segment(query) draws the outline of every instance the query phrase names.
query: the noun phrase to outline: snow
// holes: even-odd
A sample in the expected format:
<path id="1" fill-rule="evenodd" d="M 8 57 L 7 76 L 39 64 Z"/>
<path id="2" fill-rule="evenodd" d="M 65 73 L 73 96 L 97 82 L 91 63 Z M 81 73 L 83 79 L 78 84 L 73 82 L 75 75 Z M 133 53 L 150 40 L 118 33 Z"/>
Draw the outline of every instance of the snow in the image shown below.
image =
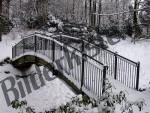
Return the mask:
<path id="1" fill-rule="evenodd" d="M 50 110 L 51 109 L 56 108 L 63 104 L 66 104 L 66 102 L 70 101 L 71 98 L 75 96 L 74 92 L 72 91 L 70 87 L 69 87 L 61 80 L 57 78 L 52 81 L 46 83 L 46 86 L 43 87 L 36 91 L 34 91 L 25 98 L 27 101 L 29 106 L 33 106 L 33 108 L 35 108 L 37 112 L 41 112 L 46 110 Z M 49 76 L 52 76 L 52 74 L 53 73 L 49 72 Z M 29 70 L 35 70 L 34 67 L 34 66 L 31 67 L 33 68 Z M 44 67 L 41 67 L 41 71 L 42 69 Z"/>
<path id="2" fill-rule="evenodd" d="M 19 99 L 22 100 L 26 100 L 28 104 L 28 106 L 30 106 L 35 109 L 36 112 L 44 112 L 45 110 L 49 110 L 53 108 L 56 108 L 63 104 L 64 104 L 69 101 L 70 101 L 71 98 L 75 96 L 75 94 L 69 86 L 61 80 L 57 78 L 52 81 L 48 82 L 49 81 L 46 81 L 46 85 L 35 91 L 32 87 L 32 93 L 31 93 L 25 97 L 23 98 L 20 97 Z M 0 60 L 1 62 L 4 58 L 9 57 L 11 58 L 12 50 L 12 46 L 13 46 L 18 42 L 21 40 L 21 35 L 19 34 L 15 36 L 17 38 L 13 39 L 12 36 L 12 31 L 10 34 L 6 35 L 3 36 L 3 40 L 4 41 L 0 42 L 0 51 L 4 53 L 1 53 L 0 56 Z M 15 78 L 15 75 L 22 75 L 22 72 L 12 66 L 13 65 L 6 64 L 4 66 L 0 66 L 0 81 L 4 80 L 6 78 L 11 76 Z M 11 107 L 8 107 L 6 103 L 5 97 L 4 97 L 2 88 L 0 88 L 0 113 L 15 113 L 19 112 L 17 111 Z M 34 71 L 35 71 L 35 69 L 33 65 L 27 72 Z M 13 98 L 13 93 L 12 93 L 8 95 L 11 96 L 9 97 Z M 10 73 L 11 74 L 6 74 L 5 71 L 9 71 Z M 49 72 L 49 76 L 52 76 L 52 74 L 53 73 Z M 43 70 L 43 67 L 40 67 L 41 70 Z M 17 85 L 14 86 L 17 87 Z M 23 86 L 25 87 L 24 84 Z M 27 90 L 26 93 L 27 95 Z"/>
<path id="3" fill-rule="evenodd" d="M 0 43 L 0 53 L 1 51 L 0 56 L 0 61 L 7 57 L 10 57 L 11 59 L 12 55 L 12 46 L 13 46 L 19 42 L 21 40 L 22 36 L 30 34 L 36 31 L 34 30 L 29 31 L 27 30 L 21 31 L 21 30 L 14 28 L 13 28 L 11 32 L 9 34 L 5 35 L 2 36 L 2 41 Z"/>
<path id="4" fill-rule="evenodd" d="M 113 91 L 116 93 L 119 93 L 121 91 L 125 91 L 126 93 L 126 94 L 128 101 L 132 102 L 136 102 L 142 100 L 144 100 L 146 105 L 144 107 L 143 111 L 140 112 L 137 108 L 134 108 L 134 113 L 145 113 L 150 112 L 150 106 L 149 108 L 150 104 L 149 98 L 150 96 L 150 90 L 147 90 L 143 92 L 139 92 L 129 88 L 125 86 L 119 82 L 113 79 L 109 78 L 109 79 L 114 87 Z M 120 106 L 117 106 L 116 113 L 121 113 L 120 110 Z"/>
<path id="5" fill-rule="evenodd" d="M 126 40 L 122 40 L 118 43 L 115 45 L 109 45 L 109 49 L 115 52 L 119 52 L 117 53 L 136 62 L 140 62 L 141 66 L 140 71 L 140 80 L 139 87 L 142 88 L 149 88 L 150 82 L 150 54 L 149 49 L 150 51 L 150 40 L 146 39 L 145 40 L 137 41 L 136 41 L 135 45 L 132 41 L 131 43 L 131 38 L 127 38 Z"/>
<path id="6" fill-rule="evenodd" d="M 26 97 L 22 99 L 20 97 L 20 100 L 27 100 L 29 106 L 33 107 L 38 112 L 40 112 L 54 108 L 56 108 L 63 104 L 70 101 L 72 97 L 76 96 L 70 88 L 61 80 L 57 78 L 55 80 L 48 82 L 46 82 L 46 86 L 42 87 L 38 90 L 34 91 L 30 94 L 26 96 Z M 117 51 L 119 54 L 124 56 L 136 62 L 140 61 L 141 62 L 140 81 L 140 88 L 150 88 L 149 83 L 150 79 L 149 75 L 150 71 L 149 69 L 150 65 L 149 57 L 150 59 L 150 51 L 149 53 L 150 47 L 150 40 L 146 40 L 138 41 L 135 44 L 131 43 L 131 39 L 127 38 L 126 40 L 122 40 L 118 43 L 114 45 L 109 45 L 109 49 L 115 52 Z M 149 101 L 150 94 L 150 90 L 148 89 L 147 90 L 143 92 L 139 92 L 132 89 L 128 88 L 119 82 L 112 79 L 110 79 L 111 82 L 115 88 L 114 91 L 117 92 L 121 91 L 121 90 L 125 91 L 129 101 L 132 101 L 145 100 L 146 106 L 144 106 L 144 110 L 141 112 L 137 111 L 139 110 L 135 108 L 134 107 L 135 113 L 145 113 L 150 111 L 150 99 Z M 12 38 L 12 31 L 10 34 L 3 36 L 3 40 L 0 44 L 0 49 L 1 53 L 0 56 L 0 60 L 1 60 L 7 57 L 11 57 L 12 51 L 12 49 L 11 51 L 13 45 L 21 40 L 21 35 L 17 34 L 15 39 Z M 20 75 L 23 73 L 12 66 L 8 64 L 7 65 L 1 66 L 0 67 L 0 81 L 10 76 Z M 15 113 L 18 112 L 10 107 L 7 107 L 3 93 L 2 89 L 0 87 L 0 113 Z M 89 110 L 85 113 L 98 113 L 98 108 L 94 108 Z M 116 113 L 120 113 L 120 106 L 117 106 Z M 27 71 L 35 71 L 34 66 L 33 66 Z M 10 74 L 6 74 L 5 71 L 10 71 Z M 53 76 L 51 72 L 49 72 L 49 76 Z M 44 67 L 39 68 L 42 70 L 43 68 Z M 22 33 L 25 34 L 29 34 L 27 33 Z"/>
<path id="7" fill-rule="evenodd" d="M 144 103 L 143 110 L 141 111 L 139 111 L 138 107 L 133 106 L 133 113 L 149 113 L 150 111 L 150 107 L 149 109 L 150 103 L 149 98 L 150 94 L 150 90 L 147 90 L 143 92 L 139 92 L 135 90 L 129 88 L 125 86 L 119 82 L 111 78 L 108 78 L 111 83 L 113 87 L 112 90 L 113 94 L 119 94 L 120 90 L 121 91 L 125 92 L 125 94 L 127 98 L 127 102 L 132 103 L 137 103 L 141 101 L 145 102 Z M 82 105 L 71 104 L 71 108 L 72 107 L 77 111 L 75 112 L 84 113 L 102 113 L 97 110 L 100 108 L 96 107 L 92 108 L 91 104 L 87 105 L 88 106 Z M 115 111 L 115 113 L 122 113 L 122 106 L 124 106 L 124 104 L 116 104 Z M 81 95 L 76 96 L 79 98 L 79 101 L 81 97 L 82 99 Z"/>
<path id="8" fill-rule="evenodd" d="M 36 112 L 41 112 L 46 110 L 50 110 L 50 109 L 58 107 L 63 104 L 64 104 L 69 101 L 70 101 L 71 98 L 75 96 L 74 92 L 72 91 L 70 87 L 67 86 L 64 82 L 57 78 L 52 81 L 49 82 L 47 81 L 45 86 L 35 91 L 36 90 L 32 90 L 32 93 L 31 93 L 24 98 L 20 98 L 20 100 L 26 100 L 29 106 L 30 106 L 35 109 Z M 0 81 L 10 76 L 20 75 L 23 73 L 21 72 L 10 65 L 9 64 L 0 67 Z M 2 88 L 0 88 L 0 113 L 16 113 L 16 110 L 15 110 L 10 107 L 8 107 L 5 101 Z M 26 71 L 29 73 L 29 71 L 35 71 L 35 69 L 33 65 L 31 68 Z M 11 74 L 5 74 L 4 71 L 8 71 L 9 69 L 10 73 Z M 52 74 L 53 73 L 49 72 L 49 76 L 52 76 Z M 44 67 L 39 68 L 42 70 L 43 68 Z M 13 95 L 9 95 L 10 97 Z M 15 87 L 17 87 L 16 84 Z M 26 93 L 27 95 L 27 92 Z"/>

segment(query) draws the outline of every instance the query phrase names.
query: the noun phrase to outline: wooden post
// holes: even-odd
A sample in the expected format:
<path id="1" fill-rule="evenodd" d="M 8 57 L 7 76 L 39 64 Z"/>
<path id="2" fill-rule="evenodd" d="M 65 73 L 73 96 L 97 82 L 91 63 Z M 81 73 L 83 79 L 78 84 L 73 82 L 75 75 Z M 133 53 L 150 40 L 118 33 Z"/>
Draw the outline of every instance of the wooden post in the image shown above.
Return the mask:
<path id="1" fill-rule="evenodd" d="M 102 95 L 105 91 L 105 87 L 106 83 L 105 84 L 106 78 L 106 77 L 108 66 L 104 66 L 103 71 L 103 77 L 102 86 L 103 90 L 102 88 Z"/>
<path id="2" fill-rule="evenodd" d="M 117 77 L 117 52 L 113 55 L 115 55 L 115 64 L 114 62 L 115 67 L 113 68 L 115 68 L 114 71 L 114 78 L 116 81 Z"/>
<path id="3" fill-rule="evenodd" d="M 139 81 L 140 69 L 140 62 L 138 62 L 137 65 L 137 72 L 136 85 L 136 90 L 139 90 Z"/>

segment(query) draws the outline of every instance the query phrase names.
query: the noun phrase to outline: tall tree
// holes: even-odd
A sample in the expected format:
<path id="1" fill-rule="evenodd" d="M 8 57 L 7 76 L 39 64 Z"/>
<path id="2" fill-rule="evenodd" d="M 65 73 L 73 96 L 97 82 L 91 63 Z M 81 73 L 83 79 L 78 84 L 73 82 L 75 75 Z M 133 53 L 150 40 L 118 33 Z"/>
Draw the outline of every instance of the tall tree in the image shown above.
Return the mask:
<path id="1" fill-rule="evenodd" d="M 138 37 L 141 33 L 140 28 L 138 24 L 138 14 L 137 10 L 139 7 L 139 1 L 138 0 L 134 0 L 134 8 L 133 19 L 133 23 L 134 29 L 133 27 L 134 31 L 134 39 Z"/>
<path id="2" fill-rule="evenodd" d="M 42 17 L 44 23 L 45 22 L 46 22 L 48 14 L 48 0 L 36 0 L 36 5 L 37 15 Z"/>
<path id="3" fill-rule="evenodd" d="M 89 0 L 89 23 L 91 26 L 92 22 L 92 0 Z"/>
<path id="4" fill-rule="evenodd" d="M 2 0 L 0 0 L 0 17 L 2 14 Z M 2 41 L 2 26 L 0 26 L 0 41 Z M 0 23 L 0 25 L 1 25 L 1 24 Z"/>
<path id="5" fill-rule="evenodd" d="M 85 17 L 85 21 L 87 24 L 87 0 L 85 0 L 85 11 L 84 9 Z"/>
<path id="6" fill-rule="evenodd" d="M 147 34 L 149 34 L 150 20 L 150 0 L 144 0 L 144 3 L 143 8 L 144 8 L 140 13 L 139 15 L 141 23 L 146 27 L 147 27 Z"/>
<path id="7" fill-rule="evenodd" d="M 102 0 L 99 0 L 99 3 L 98 14 L 102 14 L 101 13 L 102 11 Z M 99 15 L 98 18 L 98 24 L 100 27 L 101 23 L 101 16 Z"/>
<path id="8" fill-rule="evenodd" d="M 95 28 L 96 22 L 96 8 L 97 10 L 96 4 L 96 0 L 93 0 L 93 8 L 92 13 L 93 21 L 92 26 L 94 26 Z M 94 14 L 93 15 L 93 13 L 94 13 Z"/>

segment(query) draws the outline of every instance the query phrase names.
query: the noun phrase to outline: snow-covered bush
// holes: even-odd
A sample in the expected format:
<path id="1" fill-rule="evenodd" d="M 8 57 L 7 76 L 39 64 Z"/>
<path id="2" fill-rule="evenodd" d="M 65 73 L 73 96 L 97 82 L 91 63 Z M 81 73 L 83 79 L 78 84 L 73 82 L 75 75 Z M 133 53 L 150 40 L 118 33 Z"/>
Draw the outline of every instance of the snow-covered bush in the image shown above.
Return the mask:
<path id="1" fill-rule="evenodd" d="M 139 110 L 140 111 L 142 110 L 145 104 L 143 99 L 133 102 L 129 101 L 126 95 L 126 92 L 124 91 L 120 91 L 118 94 L 113 92 L 113 87 L 109 81 L 110 80 L 106 80 L 105 91 L 98 101 L 98 109 L 99 113 L 115 113 L 116 107 L 117 105 L 121 105 L 120 111 L 122 112 L 120 113 L 134 113 L 134 111 L 133 107 L 137 107 Z"/>
<path id="2" fill-rule="evenodd" d="M 0 61 L 0 66 L 3 66 L 5 64 L 11 64 L 12 63 L 12 59 L 11 61 L 10 57 L 6 57 L 6 58 Z"/>
<path id="3" fill-rule="evenodd" d="M 88 96 L 84 95 L 79 95 L 77 96 L 73 98 L 72 98 L 71 102 L 70 102 L 65 105 L 60 106 L 56 111 L 56 113 L 58 112 L 59 113 L 85 113 L 89 110 L 95 107 L 96 107 L 96 101 L 94 99 L 90 99 Z"/>
<path id="4" fill-rule="evenodd" d="M 35 113 L 33 108 L 27 106 L 27 102 L 25 101 L 24 101 L 15 100 L 11 102 L 11 107 L 17 110 L 19 110 L 19 113 Z"/>
<path id="5" fill-rule="evenodd" d="M 119 27 L 115 25 L 111 25 L 109 26 L 97 27 L 97 29 L 98 33 L 102 35 L 106 35 L 108 37 L 115 37 L 124 38 L 125 36 L 125 34 L 122 29 L 119 29 Z"/>

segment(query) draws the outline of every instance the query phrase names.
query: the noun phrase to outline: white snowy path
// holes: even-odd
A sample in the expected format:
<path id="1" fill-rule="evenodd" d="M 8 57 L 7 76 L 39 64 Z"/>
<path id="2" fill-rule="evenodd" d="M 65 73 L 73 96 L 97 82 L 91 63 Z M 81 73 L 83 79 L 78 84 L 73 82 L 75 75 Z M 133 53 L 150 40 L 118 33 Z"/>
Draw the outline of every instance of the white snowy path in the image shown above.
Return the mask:
<path id="1" fill-rule="evenodd" d="M 126 40 L 122 40 L 118 43 L 117 44 L 112 46 L 113 45 L 109 45 L 109 49 L 115 52 L 119 52 L 117 53 L 136 62 L 140 61 L 139 62 L 141 63 L 140 76 L 140 85 L 139 83 L 140 88 L 146 88 L 150 87 L 150 82 L 149 84 L 150 80 L 150 40 L 145 40 L 137 41 L 134 45 L 133 41 L 131 44 L 131 38 L 127 38 Z"/>

